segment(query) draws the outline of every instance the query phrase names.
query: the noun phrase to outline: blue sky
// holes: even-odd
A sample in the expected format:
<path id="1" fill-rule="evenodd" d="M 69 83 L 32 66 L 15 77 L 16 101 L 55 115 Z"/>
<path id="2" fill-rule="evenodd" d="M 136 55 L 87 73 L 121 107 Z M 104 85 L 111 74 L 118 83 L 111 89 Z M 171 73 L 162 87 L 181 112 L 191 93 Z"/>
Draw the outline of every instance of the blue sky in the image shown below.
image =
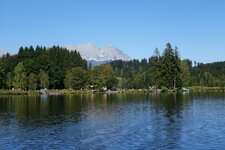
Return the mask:
<path id="1" fill-rule="evenodd" d="M 173 45 L 178 47 L 182 58 L 187 58 L 201 62 L 206 62 L 221 61 L 225 60 L 225 0 L 0 0 L 0 49 L 6 50 L 12 52 L 16 52 L 20 46 L 39 45 L 49 46 L 56 45 L 66 45 L 70 44 L 75 45 L 90 42 L 95 44 L 100 47 L 112 44 L 121 49 L 133 58 L 149 58 L 157 46 L 162 53 L 166 43 L 170 42 Z"/>

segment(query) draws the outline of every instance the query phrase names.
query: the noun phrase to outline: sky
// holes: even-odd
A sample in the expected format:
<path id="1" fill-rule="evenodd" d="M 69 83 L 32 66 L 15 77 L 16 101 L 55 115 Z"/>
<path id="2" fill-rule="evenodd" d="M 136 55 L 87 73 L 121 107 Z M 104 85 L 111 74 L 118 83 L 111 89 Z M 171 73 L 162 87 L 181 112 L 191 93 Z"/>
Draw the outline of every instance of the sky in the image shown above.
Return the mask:
<path id="1" fill-rule="evenodd" d="M 0 49 L 12 53 L 16 53 L 21 46 L 40 45 L 49 47 L 53 45 L 77 45 L 87 43 L 91 43 L 95 44 L 99 47 L 103 47 L 107 45 L 112 44 L 126 53 L 132 58 L 138 59 L 151 57 L 156 46 L 162 54 L 165 47 L 166 43 L 170 42 L 173 46 L 177 46 L 179 50 L 182 59 L 189 59 L 205 63 L 217 61 L 225 61 L 225 0 L 0 0 Z"/>

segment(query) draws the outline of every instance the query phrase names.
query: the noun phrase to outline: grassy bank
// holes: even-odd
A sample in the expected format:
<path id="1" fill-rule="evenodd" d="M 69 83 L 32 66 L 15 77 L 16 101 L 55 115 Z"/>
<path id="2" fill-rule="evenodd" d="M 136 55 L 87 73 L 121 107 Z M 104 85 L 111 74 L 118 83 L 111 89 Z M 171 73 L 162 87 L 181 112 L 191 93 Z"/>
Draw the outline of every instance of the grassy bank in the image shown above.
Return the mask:
<path id="1" fill-rule="evenodd" d="M 121 91 L 124 93 L 130 94 L 134 94 L 149 93 L 180 93 L 185 92 L 181 89 L 177 90 L 163 89 L 159 89 L 157 92 L 155 91 L 143 89 L 129 89 Z M 188 88 L 190 92 L 202 92 L 200 93 L 209 92 L 225 92 L 225 88 L 223 87 L 211 87 L 195 86 L 190 86 L 192 87 L 187 87 L 187 90 Z"/>
<path id="2" fill-rule="evenodd" d="M 210 87 L 196 86 L 191 86 L 193 87 L 188 87 L 188 89 L 192 92 L 225 92 L 225 88 L 223 87 Z"/>
<path id="3" fill-rule="evenodd" d="M 75 94 L 73 95 L 80 94 L 92 94 L 92 90 L 71 90 L 64 89 L 60 90 L 49 90 L 49 93 L 59 93 L 60 95 L 60 93 L 64 95 L 70 95 L 73 94 L 71 95 Z"/>
<path id="4" fill-rule="evenodd" d="M 15 90 L 0 90 L 0 95 L 39 95 L 40 93 L 40 91 L 29 91 Z"/>
<path id="5" fill-rule="evenodd" d="M 0 95 L 39 95 L 42 93 L 38 90 L 34 91 L 30 91 L 16 90 L 0 90 Z M 62 90 L 50 90 L 47 92 L 52 93 L 56 93 L 64 95 L 79 94 L 90 94 L 93 92 L 90 90 L 68 90 L 64 89 Z"/>
<path id="6" fill-rule="evenodd" d="M 52 93 L 56 93 L 56 95 L 61 95 L 59 94 L 66 95 L 74 95 L 87 94 L 91 94 L 94 92 L 91 90 L 71 90 L 64 89 L 60 90 L 51 90 L 47 91 L 51 94 Z M 207 87 L 197 86 L 194 86 L 190 87 L 186 87 L 192 92 L 225 92 L 225 88 L 223 87 Z M 0 90 L 0 95 L 39 95 L 42 93 L 38 90 L 34 91 L 30 91 L 14 90 Z M 152 91 L 145 89 L 126 89 L 117 91 L 118 93 L 133 94 L 141 94 L 152 93 L 156 93 L 156 91 Z M 157 92 L 159 93 L 167 93 L 182 92 L 182 90 L 166 90 L 162 89 Z M 95 92 L 98 93 L 103 93 L 101 92 Z"/>

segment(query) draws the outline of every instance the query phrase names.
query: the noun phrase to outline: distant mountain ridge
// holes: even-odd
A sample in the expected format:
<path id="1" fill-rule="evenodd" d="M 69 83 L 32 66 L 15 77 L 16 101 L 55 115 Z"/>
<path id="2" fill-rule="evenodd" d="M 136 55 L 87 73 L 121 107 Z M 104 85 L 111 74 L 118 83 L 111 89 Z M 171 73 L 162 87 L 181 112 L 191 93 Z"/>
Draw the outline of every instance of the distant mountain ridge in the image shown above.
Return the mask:
<path id="1" fill-rule="evenodd" d="M 0 50 L 0 58 L 3 54 L 7 53 L 1 49 Z"/>
<path id="2" fill-rule="evenodd" d="M 75 46 L 74 45 L 70 45 L 64 46 L 68 49 L 71 50 L 77 50 L 81 54 L 82 58 L 86 59 L 88 61 L 105 62 L 107 62 L 115 60 L 123 60 L 127 61 L 132 59 L 131 58 L 121 50 L 112 45 L 108 45 L 108 46 L 102 48 L 98 47 L 95 45 L 91 43 L 86 43 L 88 44 L 83 44 Z"/>

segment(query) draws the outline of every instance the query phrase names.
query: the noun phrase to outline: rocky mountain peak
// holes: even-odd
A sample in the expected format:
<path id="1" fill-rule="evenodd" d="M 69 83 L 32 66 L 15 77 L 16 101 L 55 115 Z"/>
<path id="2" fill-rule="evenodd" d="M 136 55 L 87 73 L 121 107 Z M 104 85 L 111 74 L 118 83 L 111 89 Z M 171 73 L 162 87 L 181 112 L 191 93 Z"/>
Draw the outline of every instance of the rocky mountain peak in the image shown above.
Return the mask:
<path id="1" fill-rule="evenodd" d="M 107 46 L 101 48 L 96 46 L 97 45 L 90 43 L 86 43 L 88 44 L 83 44 L 75 46 L 72 45 L 66 46 L 65 47 L 70 50 L 75 50 L 79 51 L 82 57 L 87 60 L 90 61 L 94 60 L 95 61 L 105 61 L 122 60 L 131 60 L 131 58 L 121 50 L 117 48 L 111 44 L 110 44 Z"/>

